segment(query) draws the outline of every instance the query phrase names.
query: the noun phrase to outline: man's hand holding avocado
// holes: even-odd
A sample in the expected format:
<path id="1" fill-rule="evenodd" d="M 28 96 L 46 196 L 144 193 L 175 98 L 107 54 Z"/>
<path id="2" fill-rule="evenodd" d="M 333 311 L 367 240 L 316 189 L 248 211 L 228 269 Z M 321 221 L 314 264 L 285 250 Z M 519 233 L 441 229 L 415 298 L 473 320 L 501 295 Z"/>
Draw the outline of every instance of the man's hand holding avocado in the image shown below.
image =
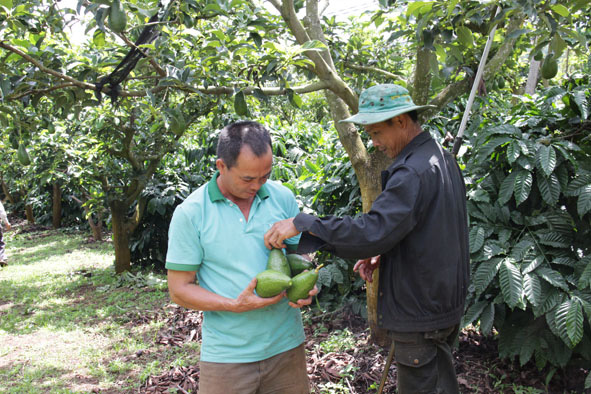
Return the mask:
<path id="1" fill-rule="evenodd" d="M 287 293 L 284 291 L 277 295 L 273 297 L 265 298 L 258 296 L 254 291 L 257 283 L 257 279 L 253 278 L 245 290 L 234 300 L 235 302 L 234 310 L 233 311 L 238 313 L 262 308 L 268 306 L 278 303 Z"/>

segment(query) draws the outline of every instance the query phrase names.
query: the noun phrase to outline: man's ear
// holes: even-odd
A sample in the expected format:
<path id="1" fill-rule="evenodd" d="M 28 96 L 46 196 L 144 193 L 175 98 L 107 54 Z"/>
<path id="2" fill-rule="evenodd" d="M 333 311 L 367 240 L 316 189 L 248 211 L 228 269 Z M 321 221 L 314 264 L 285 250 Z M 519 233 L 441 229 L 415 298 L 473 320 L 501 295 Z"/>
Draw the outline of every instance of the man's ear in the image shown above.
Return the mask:
<path id="1" fill-rule="evenodd" d="M 224 162 L 223 159 L 219 158 L 217 159 L 216 160 L 216 166 L 217 168 L 220 172 L 221 173 L 227 169 L 227 167 Z"/>
<path id="2" fill-rule="evenodd" d="M 410 122 L 410 118 L 408 114 L 406 113 L 404 113 L 399 115 L 394 119 L 397 124 L 400 128 L 405 129 L 408 125 L 409 120 Z"/>

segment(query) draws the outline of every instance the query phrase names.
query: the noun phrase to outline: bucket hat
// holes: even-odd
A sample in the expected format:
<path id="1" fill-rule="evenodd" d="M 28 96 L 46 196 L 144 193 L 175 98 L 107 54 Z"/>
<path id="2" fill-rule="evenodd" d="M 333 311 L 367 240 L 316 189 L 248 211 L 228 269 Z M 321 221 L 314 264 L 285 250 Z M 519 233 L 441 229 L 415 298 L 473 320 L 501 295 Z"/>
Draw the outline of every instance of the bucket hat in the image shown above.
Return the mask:
<path id="1" fill-rule="evenodd" d="M 395 117 L 401 114 L 415 110 L 420 111 L 429 108 L 435 108 L 435 106 L 429 105 L 415 105 L 410 96 L 408 90 L 401 86 L 394 84 L 381 84 L 370 87 L 362 92 L 359 99 L 359 109 L 358 113 L 346 119 L 339 121 L 366 125 L 378 123 Z"/>

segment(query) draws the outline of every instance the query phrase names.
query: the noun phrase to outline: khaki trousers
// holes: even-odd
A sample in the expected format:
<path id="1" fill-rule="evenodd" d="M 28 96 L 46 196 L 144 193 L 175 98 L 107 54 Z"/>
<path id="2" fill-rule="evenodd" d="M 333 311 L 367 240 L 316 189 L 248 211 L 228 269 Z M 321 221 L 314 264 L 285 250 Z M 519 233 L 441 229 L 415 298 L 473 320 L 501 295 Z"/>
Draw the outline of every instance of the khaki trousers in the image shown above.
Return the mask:
<path id="1" fill-rule="evenodd" d="M 304 346 L 303 344 L 293 349 L 261 361 L 246 363 L 226 363 L 200 362 L 199 394 L 309 394 L 309 387 Z"/>

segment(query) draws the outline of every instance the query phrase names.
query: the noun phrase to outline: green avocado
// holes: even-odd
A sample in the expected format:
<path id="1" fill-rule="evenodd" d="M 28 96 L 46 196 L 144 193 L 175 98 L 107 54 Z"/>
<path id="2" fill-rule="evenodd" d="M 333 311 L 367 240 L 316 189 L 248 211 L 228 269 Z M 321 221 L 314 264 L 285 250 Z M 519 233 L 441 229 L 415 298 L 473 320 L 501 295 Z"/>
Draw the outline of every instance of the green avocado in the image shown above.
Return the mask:
<path id="1" fill-rule="evenodd" d="M 20 143 L 17 150 L 17 157 L 21 164 L 26 166 L 30 164 L 31 162 L 30 157 L 23 143 Z"/>
<path id="2" fill-rule="evenodd" d="M 125 30 L 127 22 L 127 17 L 122 5 L 121 4 L 120 0 L 113 0 L 113 2 L 109 8 L 109 25 L 112 30 L 117 33 L 121 33 Z"/>
<path id="3" fill-rule="evenodd" d="M 287 295 L 290 301 L 296 303 L 300 299 L 304 299 L 309 297 L 309 293 L 314 287 L 317 281 L 319 269 L 322 268 L 322 265 L 313 270 L 303 272 L 297 275 L 292 278 L 292 283 L 291 287 L 287 291 Z"/>
<path id="4" fill-rule="evenodd" d="M 275 249 L 275 248 L 270 251 L 268 258 L 266 269 L 269 270 L 274 270 L 282 273 L 290 277 L 292 276 L 291 269 L 287 259 L 281 249 Z"/>
<path id="5" fill-rule="evenodd" d="M 306 270 L 310 270 L 314 268 L 312 262 L 306 259 L 298 254 L 287 254 L 287 258 L 291 271 L 292 275 L 297 275 Z"/>
<path id="6" fill-rule="evenodd" d="M 256 275 L 257 283 L 255 290 L 257 294 L 261 297 L 266 298 L 273 297 L 279 294 L 284 290 L 288 288 L 292 285 L 292 281 L 290 277 L 282 273 L 275 270 L 265 270 Z"/>
<path id="7" fill-rule="evenodd" d="M 541 70 L 542 76 L 545 79 L 551 79 L 555 77 L 557 73 L 558 69 L 558 67 L 557 60 L 555 59 L 553 54 L 549 54 L 544 60 Z"/>

